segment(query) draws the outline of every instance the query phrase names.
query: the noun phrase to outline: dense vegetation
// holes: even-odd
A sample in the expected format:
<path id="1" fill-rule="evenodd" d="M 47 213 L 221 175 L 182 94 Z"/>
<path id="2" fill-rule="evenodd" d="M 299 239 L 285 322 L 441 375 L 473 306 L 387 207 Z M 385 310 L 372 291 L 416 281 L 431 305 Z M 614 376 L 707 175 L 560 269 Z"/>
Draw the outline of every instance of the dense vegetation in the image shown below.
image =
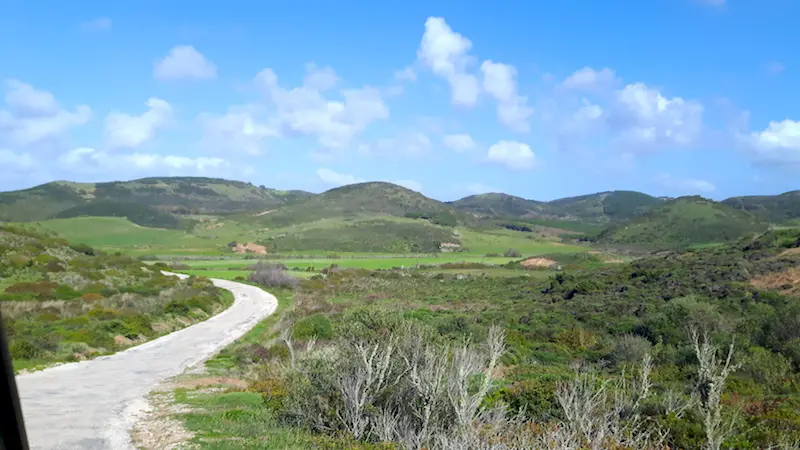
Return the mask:
<path id="1" fill-rule="evenodd" d="M 373 219 L 360 221 L 337 223 L 324 223 L 317 227 L 294 231 L 290 227 L 280 234 L 269 239 L 258 241 L 271 253 L 288 253 L 312 250 L 323 251 L 406 253 L 438 253 L 442 243 L 460 244 L 459 238 L 453 234 L 452 229 L 430 225 L 424 222 Z"/>
<path id="2" fill-rule="evenodd" d="M 114 351 L 172 331 L 208 317 L 228 302 L 208 280 L 191 279 L 183 281 L 165 275 L 128 256 L 102 254 L 85 245 L 69 245 L 65 241 L 18 228 L 3 226 L 0 230 L 0 304 L 6 333 L 10 340 L 10 352 L 17 369 L 62 361 L 75 361 Z"/>
<path id="3" fill-rule="evenodd" d="M 653 249 L 674 249 L 694 244 L 716 242 L 728 242 L 746 235 L 764 231 L 768 225 L 749 213 L 698 196 L 678 198 L 635 218 L 609 227 L 597 236 L 596 241 L 601 243 L 627 245 Z"/>
<path id="4" fill-rule="evenodd" d="M 476 213 L 484 216 L 501 217 L 534 218 L 556 219 L 594 223 L 605 223 L 628 219 L 634 217 L 662 204 L 664 200 L 645 194 L 632 191 L 612 191 L 575 197 L 571 197 L 545 202 L 524 199 L 505 194 L 484 194 L 467 197 L 451 203 L 457 208 Z"/>
<path id="5" fill-rule="evenodd" d="M 294 447 L 369 448 L 367 442 L 395 441 L 403 448 L 417 448 L 412 438 L 422 436 L 431 448 L 463 448 L 444 444 L 464 439 L 492 440 L 525 448 L 650 448 L 660 439 L 672 448 L 793 448 L 800 439 L 798 392 L 800 377 L 800 298 L 785 293 L 796 280 L 789 275 L 800 262 L 800 231 L 780 230 L 717 247 L 658 256 L 619 265 L 583 268 L 578 265 L 545 280 L 460 277 L 399 271 L 336 271 L 302 282 L 293 296 L 293 305 L 273 329 L 281 338 L 259 330 L 264 338 L 236 346 L 209 365 L 213 370 L 251 375 L 250 391 L 263 398 L 263 403 L 231 403 L 229 408 L 244 408 L 271 424 L 270 429 L 241 433 L 264 442 L 293 430 Z M 369 365 L 380 361 L 386 361 L 387 381 L 360 397 L 365 403 L 354 407 L 348 394 L 359 390 L 345 380 L 363 380 Z M 503 326 L 505 348 L 496 367 L 481 346 L 463 346 L 463 339 L 473 335 L 473 342 L 496 341 L 489 329 L 494 324 Z M 458 389 L 457 358 L 472 360 L 466 373 L 494 379 L 483 396 L 480 382 Z M 466 417 L 471 425 L 482 423 L 470 436 L 459 433 L 459 417 Z M 429 434 L 422 429 L 426 402 L 432 405 Z M 477 407 L 460 416 L 457 407 L 478 399 Z M 533 445 L 541 437 L 557 441 L 561 447 Z M 502 403 L 510 413 L 498 423 L 496 412 Z M 580 427 L 583 419 L 595 424 L 594 432 Z M 728 345 L 734 345 L 730 365 L 725 365 Z M 518 436 L 533 438 L 527 447 L 519 443 Z M 434 373 L 441 373 L 446 382 L 437 384 Z M 646 430 L 651 444 L 642 444 Z M 467 403 L 451 402 L 462 395 Z M 364 351 L 376 359 L 358 357 Z M 519 407 L 524 416 L 513 419 Z M 691 330 L 700 330 L 692 341 Z M 563 446 L 577 439 L 575 447 Z"/>
<path id="6" fill-rule="evenodd" d="M 67 218 L 84 216 L 107 217 L 123 217 L 140 226 L 158 228 L 171 228 L 175 229 L 185 227 L 180 219 L 173 215 L 158 210 L 152 207 L 131 203 L 105 202 L 95 202 L 73 207 L 59 212 L 54 218 Z"/>
<path id="7" fill-rule="evenodd" d="M 763 220 L 775 223 L 783 223 L 800 218 L 800 191 L 791 191 L 779 195 L 769 196 L 750 196 L 734 197 L 727 199 L 722 202 L 730 206 L 750 212 Z"/>
<path id="8" fill-rule="evenodd" d="M 225 213 L 268 209 L 308 197 L 313 194 L 302 191 L 283 191 L 258 187 L 248 183 L 212 178 L 190 177 L 163 177 L 142 179 L 123 182 L 89 183 L 53 182 L 23 190 L 0 193 L 0 221 L 31 221 L 47 219 L 73 207 L 91 204 L 96 202 L 134 204 L 156 207 L 164 211 L 183 214 L 194 213 Z"/>

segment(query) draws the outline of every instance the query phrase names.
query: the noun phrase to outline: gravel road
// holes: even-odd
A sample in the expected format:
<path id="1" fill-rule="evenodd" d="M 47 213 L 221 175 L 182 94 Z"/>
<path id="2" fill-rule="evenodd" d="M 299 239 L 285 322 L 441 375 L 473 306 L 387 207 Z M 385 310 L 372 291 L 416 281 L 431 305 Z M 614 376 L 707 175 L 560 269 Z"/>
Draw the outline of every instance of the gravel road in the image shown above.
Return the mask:
<path id="1" fill-rule="evenodd" d="M 116 354 L 82 362 L 66 364 L 30 374 L 21 375 L 16 378 L 20 395 L 27 434 L 32 449 L 107 449 L 118 450 L 133 449 L 130 440 L 130 430 L 138 415 L 147 406 L 144 398 L 159 382 L 203 361 L 239 337 L 276 309 L 277 301 L 275 297 L 256 287 L 230 281 L 214 279 L 214 284 L 233 293 L 236 300 L 231 307 L 208 320 Z"/>

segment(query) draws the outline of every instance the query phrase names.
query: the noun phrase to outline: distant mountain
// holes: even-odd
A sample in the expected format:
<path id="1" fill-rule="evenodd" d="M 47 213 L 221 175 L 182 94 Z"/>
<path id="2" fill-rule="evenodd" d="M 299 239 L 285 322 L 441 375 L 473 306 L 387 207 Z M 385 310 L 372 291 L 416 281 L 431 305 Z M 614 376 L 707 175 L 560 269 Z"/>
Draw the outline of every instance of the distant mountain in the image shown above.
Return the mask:
<path id="1" fill-rule="evenodd" d="M 498 217 L 528 217 L 545 213 L 547 205 L 546 203 L 522 198 L 502 193 L 488 193 L 469 196 L 450 203 L 454 208 L 475 213 L 483 216 Z"/>
<path id="2" fill-rule="evenodd" d="M 794 220 L 800 219 L 800 191 L 791 191 L 778 195 L 748 196 L 732 197 L 721 202 L 725 204 L 751 213 L 764 220 L 776 223 L 783 223 Z"/>
<path id="3" fill-rule="evenodd" d="M 544 218 L 602 223 L 607 223 L 632 218 L 664 203 L 662 199 L 638 192 L 632 191 L 612 191 L 565 198 L 544 202 L 525 199 L 504 194 L 493 193 L 470 196 L 451 203 L 454 207 L 486 217 Z"/>
<path id="4" fill-rule="evenodd" d="M 304 191 L 284 191 L 259 187 L 243 182 L 212 178 L 190 177 L 160 177 L 116 182 L 94 183 L 80 183 L 57 181 L 27 189 L 0 193 L 0 221 L 31 221 L 52 218 L 67 210 L 101 203 L 107 206 L 113 203 L 151 207 L 163 213 L 229 213 L 273 208 L 315 195 Z M 91 213 L 102 214 L 108 207 L 91 207 Z M 127 215 L 119 208 L 113 208 L 115 213 L 109 215 Z M 132 215 L 142 216 L 144 210 L 138 208 Z"/>
<path id="5" fill-rule="evenodd" d="M 311 222 L 324 219 L 349 219 L 382 216 L 388 216 L 427 219 L 440 225 L 450 225 L 471 220 L 467 216 L 446 203 L 429 198 L 420 193 L 395 184 L 383 182 L 367 182 L 340 187 L 279 207 L 274 211 L 259 217 L 259 222 L 274 227 L 278 227 Z"/>
<path id="6" fill-rule="evenodd" d="M 668 201 L 662 205 L 631 219 L 612 225 L 598 235 L 596 241 L 601 243 L 629 245 L 657 249 L 668 249 L 695 244 L 732 241 L 748 234 L 762 232 L 768 228 L 768 224 L 761 220 L 751 213 L 734 208 L 723 203 L 717 202 L 697 196 L 690 196 Z"/>

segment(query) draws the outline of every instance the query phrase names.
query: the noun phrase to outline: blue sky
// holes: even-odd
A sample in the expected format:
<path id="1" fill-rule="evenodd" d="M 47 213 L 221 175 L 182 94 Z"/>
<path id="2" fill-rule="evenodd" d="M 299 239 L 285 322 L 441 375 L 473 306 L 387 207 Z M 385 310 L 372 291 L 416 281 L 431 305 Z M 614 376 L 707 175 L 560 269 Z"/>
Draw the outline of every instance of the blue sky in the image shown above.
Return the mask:
<path id="1" fill-rule="evenodd" d="M 0 76 L 5 99 L 0 105 L 0 190 L 16 189 L 58 179 L 102 181 L 161 175 L 220 176 L 275 187 L 319 191 L 360 180 L 393 181 L 446 200 L 491 190 L 542 200 L 615 189 L 628 189 L 669 196 L 698 194 L 717 199 L 746 194 L 771 194 L 796 189 L 800 165 L 800 55 L 796 49 L 800 4 L 791 0 L 704 0 L 496 2 L 409 1 L 401 3 L 357 1 L 189 2 L 144 0 L 133 2 L 7 0 L 0 18 Z"/>

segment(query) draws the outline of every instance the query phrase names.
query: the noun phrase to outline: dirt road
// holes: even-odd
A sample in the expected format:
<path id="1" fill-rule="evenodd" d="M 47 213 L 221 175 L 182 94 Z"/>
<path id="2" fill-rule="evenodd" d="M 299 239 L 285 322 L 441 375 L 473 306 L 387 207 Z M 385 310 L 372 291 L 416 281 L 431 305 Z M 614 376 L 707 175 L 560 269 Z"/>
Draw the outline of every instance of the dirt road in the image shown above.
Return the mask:
<path id="1" fill-rule="evenodd" d="M 132 449 L 129 436 L 131 427 L 146 404 L 144 400 L 145 395 L 162 380 L 180 373 L 186 368 L 201 362 L 239 337 L 276 309 L 277 301 L 275 297 L 255 287 L 230 281 L 213 279 L 215 285 L 229 290 L 234 294 L 235 302 L 230 308 L 208 320 L 116 354 L 84 362 L 72 363 L 17 377 L 27 433 L 32 449 L 108 449 L 117 450 Z"/>

